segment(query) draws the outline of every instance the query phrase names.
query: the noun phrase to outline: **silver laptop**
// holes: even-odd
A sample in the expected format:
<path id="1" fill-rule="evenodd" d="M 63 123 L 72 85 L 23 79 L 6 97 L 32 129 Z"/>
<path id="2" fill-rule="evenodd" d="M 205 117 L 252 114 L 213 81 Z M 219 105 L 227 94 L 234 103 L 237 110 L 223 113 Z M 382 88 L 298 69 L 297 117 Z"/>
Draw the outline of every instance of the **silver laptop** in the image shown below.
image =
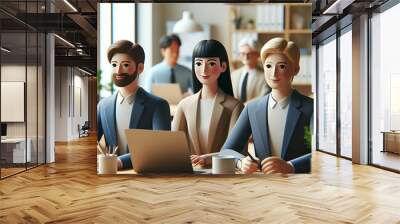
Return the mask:
<path id="1" fill-rule="evenodd" d="M 155 95 L 167 100 L 168 103 L 174 105 L 178 104 L 183 98 L 183 94 L 179 84 L 175 83 L 171 84 L 164 83 L 166 84 L 153 84 L 152 87 L 152 93 Z"/>
<path id="2" fill-rule="evenodd" d="M 190 158 L 190 150 L 185 133 L 181 131 L 160 131 L 137 129 L 126 129 L 125 131 L 131 156 L 131 159 L 135 172 L 140 173 L 193 173 L 193 169 Z"/>

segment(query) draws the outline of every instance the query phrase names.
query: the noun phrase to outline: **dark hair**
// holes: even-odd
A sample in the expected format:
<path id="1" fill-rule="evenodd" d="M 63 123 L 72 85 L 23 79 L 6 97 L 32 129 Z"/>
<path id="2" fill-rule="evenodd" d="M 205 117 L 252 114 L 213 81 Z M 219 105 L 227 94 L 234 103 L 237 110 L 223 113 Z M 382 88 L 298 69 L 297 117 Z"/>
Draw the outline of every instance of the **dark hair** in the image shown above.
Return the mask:
<path id="1" fill-rule="evenodd" d="M 176 41 L 174 42 L 176 42 L 180 48 L 181 44 L 181 41 L 179 37 L 175 34 L 170 34 L 172 35 L 167 35 L 163 36 L 160 40 L 160 49 L 165 49 L 171 46 L 172 42 Z"/>
<path id="2" fill-rule="evenodd" d="M 138 44 L 132 43 L 131 41 L 127 40 L 119 40 L 114 43 L 108 48 L 107 53 L 107 58 L 110 63 L 112 58 L 115 54 L 119 53 L 128 54 L 135 62 L 137 64 L 141 63 L 144 64 L 145 56 L 145 54 L 143 48 Z"/>
<path id="3" fill-rule="evenodd" d="M 192 56 L 192 71 L 193 85 L 193 89 L 195 93 L 199 91 L 203 86 L 197 78 L 195 73 L 194 62 L 196 58 L 219 57 L 221 65 L 224 61 L 226 64 L 226 70 L 219 76 L 218 81 L 218 87 L 224 91 L 227 95 L 233 96 L 233 92 L 232 87 L 230 73 L 228 56 L 226 51 L 223 45 L 219 41 L 210 39 L 212 40 L 203 40 L 198 43 L 194 48 Z"/>

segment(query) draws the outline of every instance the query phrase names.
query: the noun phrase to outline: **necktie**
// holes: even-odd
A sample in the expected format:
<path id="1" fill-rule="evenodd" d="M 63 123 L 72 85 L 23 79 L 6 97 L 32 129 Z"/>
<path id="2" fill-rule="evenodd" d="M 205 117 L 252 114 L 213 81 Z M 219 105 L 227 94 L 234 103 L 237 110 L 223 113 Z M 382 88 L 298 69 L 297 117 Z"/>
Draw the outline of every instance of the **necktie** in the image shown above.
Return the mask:
<path id="1" fill-rule="evenodd" d="M 240 95 L 240 100 L 243 102 L 245 102 L 247 97 L 247 90 L 246 86 L 247 88 L 248 72 L 246 72 L 242 83 Z"/>
<path id="2" fill-rule="evenodd" d="M 170 83 L 176 83 L 176 77 L 174 71 L 173 67 L 172 69 L 171 67 L 171 72 Z"/>

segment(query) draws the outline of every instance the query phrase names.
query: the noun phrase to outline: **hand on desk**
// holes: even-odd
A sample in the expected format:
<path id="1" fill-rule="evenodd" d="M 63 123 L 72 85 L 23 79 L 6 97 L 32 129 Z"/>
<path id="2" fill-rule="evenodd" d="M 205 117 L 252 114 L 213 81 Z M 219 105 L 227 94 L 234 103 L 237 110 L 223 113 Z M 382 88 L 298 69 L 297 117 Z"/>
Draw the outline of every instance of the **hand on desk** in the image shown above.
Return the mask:
<path id="1" fill-rule="evenodd" d="M 238 162 L 238 168 L 245 174 L 251 174 L 257 171 L 259 166 L 259 160 L 258 158 L 254 158 L 258 161 L 254 161 L 248 156 L 242 159 Z"/>
<path id="2" fill-rule="evenodd" d="M 191 161 L 193 165 L 193 166 L 197 166 L 197 165 L 201 167 L 205 167 L 206 165 L 206 155 L 191 155 Z"/>
<path id="3" fill-rule="evenodd" d="M 117 168 L 118 170 L 122 169 L 123 165 L 121 160 L 118 158 L 117 159 L 117 166 L 118 164 Z"/>
<path id="4" fill-rule="evenodd" d="M 273 156 L 265 159 L 261 162 L 262 170 L 263 173 L 268 174 L 281 173 L 285 174 L 290 173 L 294 173 L 294 168 L 292 164 L 278 157 Z"/>

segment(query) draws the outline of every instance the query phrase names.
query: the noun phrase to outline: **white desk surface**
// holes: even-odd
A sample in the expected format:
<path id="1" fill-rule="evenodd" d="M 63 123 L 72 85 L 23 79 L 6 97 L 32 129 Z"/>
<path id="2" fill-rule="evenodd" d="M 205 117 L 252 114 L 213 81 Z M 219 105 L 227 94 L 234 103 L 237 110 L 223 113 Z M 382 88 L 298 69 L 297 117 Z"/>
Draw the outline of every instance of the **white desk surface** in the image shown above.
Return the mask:
<path id="1" fill-rule="evenodd" d="M 1 143 L 15 143 L 24 142 L 25 140 L 25 138 L 7 138 L 5 139 L 1 139 Z M 29 141 L 29 138 L 26 140 Z"/>

